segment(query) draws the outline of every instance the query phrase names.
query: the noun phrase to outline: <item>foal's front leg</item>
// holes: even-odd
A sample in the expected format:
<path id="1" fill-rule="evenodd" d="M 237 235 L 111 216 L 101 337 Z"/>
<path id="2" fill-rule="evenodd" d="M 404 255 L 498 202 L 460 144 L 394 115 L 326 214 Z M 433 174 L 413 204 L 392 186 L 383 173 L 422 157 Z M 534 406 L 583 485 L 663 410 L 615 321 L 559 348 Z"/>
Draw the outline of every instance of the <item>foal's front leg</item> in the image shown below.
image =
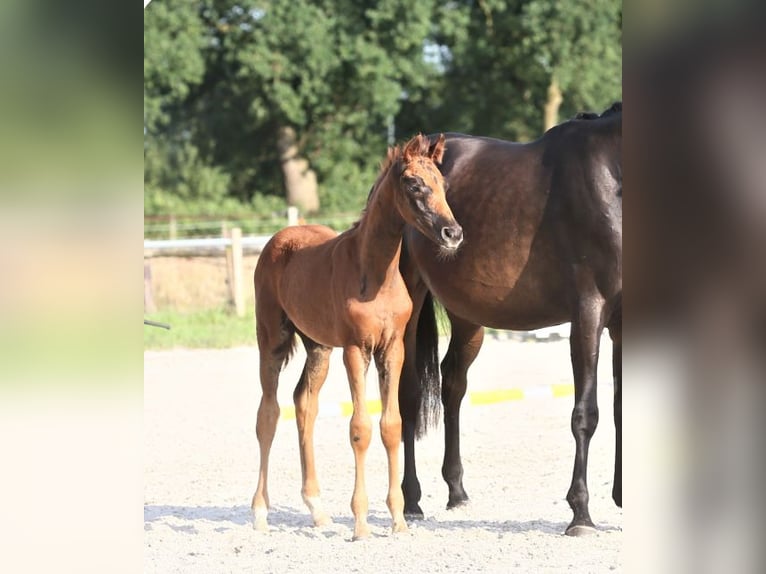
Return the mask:
<path id="1" fill-rule="evenodd" d="M 392 516 L 393 522 L 392 529 L 393 533 L 406 531 L 407 527 L 404 517 L 404 500 L 401 486 L 399 485 L 398 456 L 402 433 L 402 421 L 399 408 L 398 395 L 399 382 L 404 358 L 404 344 L 402 339 L 398 338 L 385 349 L 375 354 L 377 368 L 379 376 L 379 385 L 382 408 L 380 423 L 381 438 L 387 453 L 389 476 L 389 488 L 386 502 Z"/>
<path id="2" fill-rule="evenodd" d="M 365 482 L 364 467 L 366 454 L 371 438 L 371 419 L 367 409 L 365 393 L 365 378 L 370 359 L 370 352 L 356 346 L 349 346 L 344 348 L 344 362 L 348 376 L 352 398 L 353 414 L 350 423 L 350 440 L 355 459 L 355 484 L 351 502 L 351 509 L 355 518 L 355 522 L 353 539 L 358 540 L 366 537 L 371 533 L 367 522 L 368 504 Z"/>

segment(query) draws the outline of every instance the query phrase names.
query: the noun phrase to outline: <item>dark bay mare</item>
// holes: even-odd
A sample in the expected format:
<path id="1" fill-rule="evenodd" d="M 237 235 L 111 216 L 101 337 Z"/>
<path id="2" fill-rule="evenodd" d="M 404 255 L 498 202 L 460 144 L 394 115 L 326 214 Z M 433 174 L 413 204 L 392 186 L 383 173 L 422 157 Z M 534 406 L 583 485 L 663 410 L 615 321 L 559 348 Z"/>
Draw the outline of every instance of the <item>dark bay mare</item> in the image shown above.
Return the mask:
<path id="1" fill-rule="evenodd" d="M 354 405 L 348 436 L 355 456 L 355 485 L 350 507 L 355 517 L 354 540 L 369 536 L 368 501 L 365 484 L 364 461 L 371 438 L 371 418 L 365 402 L 366 372 L 373 357 L 378 371 L 382 408 L 379 428 L 388 459 L 389 488 L 386 501 L 392 516 L 394 533 L 406 530 L 403 495 L 398 483 L 398 456 L 402 425 L 398 401 L 398 388 L 404 352 L 403 336 L 413 306 L 398 266 L 405 223 L 413 226 L 442 252 L 455 251 L 462 241 L 462 232 L 446 202 L 443 178 L 437 167 L 444 152 L 444 135 L 431 141 L 419 134 L 400 148 L 391 148 L 359 222 L 340 235 L 328 227 L 313 225 L 289 227 L 274 235 L 261 253 L 254 274 L 257 337 L 260 356 L 261 403 L 258 410 L 256 431 L 260 449 L 260 468 L 257 488 L 252 501 L 254 528 L 267 531 L 269 455 L 280 412 L 276 394 L 280 371 L 289 358 L 297 335 L 302 339 L 308 358 L 294 393 L 302 473 L 302 495 L 316 525 L 326 524 L 331 519 L 322 508 L 314 458 L 313 431 L 318 409 L 318 395 L 328 374 L 331 348 L 341 346 Z"/>
<path id="2" fill-rule="evenodd" d="M 565 533 L 574 536 L 594 530 L 588 508 L 587 467 L 589 443 L 600 417 L 595 394 L 599 343 L 603 328 L 607 326 L 613 345 L 614 413 L 616 436 L 613 499 L 621 507 L 621 315 L 622 231 L 621 102 L 599 114 L 586 113 L 552 128 L 536 141 L 524 144 L 449 133 L 441 169 L 449 186 L 447 199 L 464 232 L 464 244 L 453 257 L 445 258 L 426 237 L 410 226 L 406 232 L 401 268 L 413 300 L 413 312 L 405 337 L 406 358 L 399 390 L 405 452 L 404 491 L 406 515 L 422 517 L 420 486 L 416 474 L 414 442 L 426 419 L 435 417 L 439 400 L 437 339 L 431 295 L 445 306 L 451 325 L 451 341 L 441 365 L 441 401 L 444 407 L 445 447 L 442 474 L 449 488 L 448 508 L 466 503 L 459 440 L 459 409 L 467 387 L 467 372 L 482 346 L 483 326 L 515 330 L 531 330 L 571 321 L 570 347 L 575 389 L 571 428 L 576 444 L 572 482 L 566 498 L 575 514 Z"/>

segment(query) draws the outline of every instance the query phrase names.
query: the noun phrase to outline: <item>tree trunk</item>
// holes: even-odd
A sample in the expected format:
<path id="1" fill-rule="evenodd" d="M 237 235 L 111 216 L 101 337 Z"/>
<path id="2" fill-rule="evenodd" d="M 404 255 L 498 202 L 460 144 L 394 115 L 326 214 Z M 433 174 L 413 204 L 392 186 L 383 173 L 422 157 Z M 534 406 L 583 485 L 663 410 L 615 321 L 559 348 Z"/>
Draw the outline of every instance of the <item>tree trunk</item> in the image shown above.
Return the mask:
<path id="1" fill-rule="evenodd" d="M 319 208 L 319 200 L 316 174 L 310 168 L 307 160 L 298 156 L 297 136 L 294 129 L 290 126 L 279 128 L 277 145 L 280 157 L 286 191 L 287 204 L 298 207 L 304 213 L 315 211 Z"/>
<path id="2" fill-rule="evenodd" d="M 552 76 L 548 89 L 547 96 L 547 100 L 544 109 L 544 130 L 546 131 L 554 126 L 558 124 L 558 112 L 563 99 L 561 91 L 555 76 Z"/>

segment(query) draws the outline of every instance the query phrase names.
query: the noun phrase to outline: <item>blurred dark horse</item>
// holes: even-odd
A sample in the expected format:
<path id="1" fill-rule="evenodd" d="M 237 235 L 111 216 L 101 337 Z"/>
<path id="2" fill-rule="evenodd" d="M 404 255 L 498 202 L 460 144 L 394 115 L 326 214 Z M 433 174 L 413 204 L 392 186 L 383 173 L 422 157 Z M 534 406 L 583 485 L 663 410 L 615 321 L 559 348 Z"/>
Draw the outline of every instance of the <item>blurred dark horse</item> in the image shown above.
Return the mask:
<path id="1" fill-rule="evenodd" d="M 442 474 L 449 487 L 448 509 L 469 500 L 462 483 L 463 470 L 459 446 L 459 408 L 466 391 L 468 369 L 476 357 L 483 341 L 483 326 L 526 331 L 571 321 L 570 347 L 576 398 L 570 424 L 576 445 L 573 478 L 566 498 L 575 514 L 565 533 L 576 536 L 594 529 L 588 510 L 587 465 L 589 444 L 599 419 L 596 393 L 599 344 L 603 328 L 607 327 L 613 343 L 614 413 L 616 436 L 613 500 L 621 507 L 621 332 L 622 212 L 621 128 L 622 110 L 621 101 L 600 114 L 584 113 L 547 131 L 540 139 L 526 144 L 449 133 L 441 169 L 449 186 L 447 199 L 464 232 L 464 246 L 453 258 L 445 258 L 430 240 L 411 227 L 407 229 L 401 268 L 415 305 L 405 337 L 406 353 L 400 388 L 400 406 L 404 424 L 405 468 L 403 484 L 406 514 L 413 517 L 423 516 L 419 503 L 421 493 L 415 466 L 414 439 L 437 416 L 439 397 L 437 336 L 431 295 L 445 306 L 451 325 L 451 341 L 441 365 L 441 401 L 444 406 L 445 446 Z"/>

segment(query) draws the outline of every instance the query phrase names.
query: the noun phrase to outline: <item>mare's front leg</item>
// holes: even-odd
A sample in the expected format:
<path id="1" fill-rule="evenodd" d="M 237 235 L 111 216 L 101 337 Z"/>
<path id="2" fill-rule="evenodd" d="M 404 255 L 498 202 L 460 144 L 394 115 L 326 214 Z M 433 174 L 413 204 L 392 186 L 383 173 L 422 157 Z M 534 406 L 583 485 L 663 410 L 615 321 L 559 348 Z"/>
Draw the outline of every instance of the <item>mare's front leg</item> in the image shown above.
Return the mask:
<path id="1" fill-rule="evenodd" d="M 320 491 L 316 473 L 313 436 L 315 422 L 318 410 L 318 395 L 326 379 L 328 373 L 331 348 L 323 346 L 304 336 L 302 337 L 307 354 L 307 358 L 302 375 L 293 393 L 293 398 L 296 411 L 296 421 L 298 429 L 300 454 L 303 483 L 301 495 L 311 514 L 315 526 L 322 526 L 331 522 L 329 515 L 323 510 L 320 499 Z"/>
<path id="2" fill-rule="evenodd" d="M 357 346 L 349 346 L 344 348 L 344 363 L 348 375 L 352 398 L 353 412 L 350 423 L 349 436 L 355 459 L 355 483 L 351 503 L 351 509 L 355 519 L 353 540 L 358 540 L 369 536 L 370 530 L 367 522 L 368 500 L 366 490 L 364 468 L 366 455 L 371 439 L 371 420 L 366 404 L 365 379 L 370 360 L 370 351 Z"/>
<path id="3" fill-rule="evenodd" d="M 467 371 L 478 354 L 482 344 L 484 332 L 483 327 L 465 321 L 449 314 L 452 333 L 449 346 L 441 365 L 442 377 L 442 400 L 444 408 L 445 442 L 445 449 L 442 473 L 449 490 L 448 509 L 464 505 L 468 500 L 468 496 L 462 484 L 463 470 L 460 452 L 460 431 L 459 424 L 461 403 L 467 389 Z"/>
<path id="4" fill-rule="evenodd" d="M 571 429 L 576 445 L 575 459 L 571 485 L 566 497 L 574 515 L 572 520 L 566 531 L 566 535 L 579 536 L 593 532 L 595 528 L 590 516 L 588 507 L 589 497 L 587 482 L 587 469 L 589 445 L 598 423 L 599 413 L 597 402 L 597 369 L 600 337 L 604 326 L 604 298 L 594 289 L 584 289 L 582 278 L 579 282 L 579 299 L 572 322 L 570 341 L 570 346 L 575 388 L 575 403 L 571 418 Z"/>
<path id="5" fill-rule="evenodd" d="M 382 408 L 380 423 L 381 438 L 387 453 L 389 477 L 389 487 L 386 502 L 393 520 L 392 530 L 394 533 L 407 531 L 407 527 L 404 517 L 404 500 L 402 490 L 398 481 L 398 462 L 399 446 L 402 435 L 402 421 L 399 409 L 398 392 L 399 382 L 404 356 L 404 346 L 402 338 L 396 338 L 389 346 L 374 355 L 379 376 L 379 385 Z"/>

